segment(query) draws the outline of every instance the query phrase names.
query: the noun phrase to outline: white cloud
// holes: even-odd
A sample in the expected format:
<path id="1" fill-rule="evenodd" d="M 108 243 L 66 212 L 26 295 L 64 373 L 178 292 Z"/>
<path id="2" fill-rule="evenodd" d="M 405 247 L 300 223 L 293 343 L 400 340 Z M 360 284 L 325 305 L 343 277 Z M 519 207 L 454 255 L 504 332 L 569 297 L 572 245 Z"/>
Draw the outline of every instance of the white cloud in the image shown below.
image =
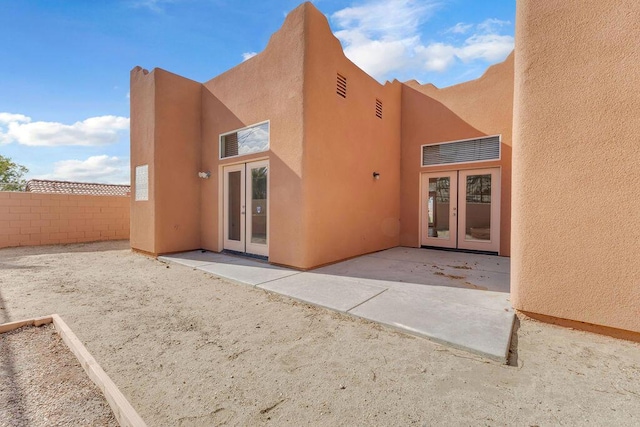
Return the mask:
<path id="1" fill-rule="evenodd" d="M 357 6 L 345 8 L 334 13 L 330 18 L 337 27 L 336 36 L 343 44 L 346 56 L 364 70 L 375 78 L 381 80 L 394 77 L 394 73 L 412 74 L 416 76 L 425 71 L 444 72 L 460 61 L 466 63 L 474 61 L 496 62 L 505 58 L 513 49 L 514 41 L 512 36 L 499 34 L 503 28 L 510 25 L 510 22 L 497 19 L 488 19 L 478 24 L 460 23 L 440 33 L 450 35 L 446 41 L 433 40 L 427 43 L 423 41 L 424 25 L 441 5 L 442 0 L 398 0 L 394 1 L 382 0 L 369 0 Z"/>
<path id="2" fill-rule="evenodd" d="M 0 144 L 15 142 L 19 144 L 30 146 L 100 146 L 115 143 L 120 139 L 120 132 L 129 130 L 129 118 L 108 115 L 90 118 L 68 125 L 56 122 L 32 121 L 31 118 L 20 114 L 0 113 Z"/>
<path id="3" fill-rule="evenodd" d="M 459 23 L 458 23 L 454 26 L 444 31 L 444 34 L 450 33 L 457 34 L 464 34 L 468 32 L 472 27 L 473 29 L 473 24 L 466 24 L 461 22 Z"/>
<path id="4" fill-rule="evenodd" d="M 482 32 L 487 33 L 494 33 L 498 31 L 502 27 L 506 26 L 511 25 L 511 21 L 505 21 L 493 18 L 490 18 L 477 25 L 477 29 Z"/>
<path id="5" fill-rule="evenodd" d="M 54 164 L 54 173 L 37 176 L 38 179 L 49 179 L 67 181 L 121 184 L 130 184 L 130 171 L 129 160 L 116 157 L 111 157 L 107 155 L 91 156 L 85 160 L 67 160 L 59 161 Z"/>
<path id="6" fill-rule="evenodd" d="M 0 112 L 0 124 L 5 124 L 7 125 L 13 122 L 20 123 L 27 123 L 31 121 L 31 118 L 27 116 L 20 114 L 14 114 L 10 113 Z"/>
<path id="7" fill-rule="evenodd" d="M 244 61 L 246 61 L 251 58 L 257 55 L 257 52 L 246 52 L 242 54 L 243 60 Z"/>
<path id="8" fill-rule="evenodd" d="M 433 43 L 427 46 L 416 46 L 416 52 L 422 59 L 424 70 L 431 71 L 442 72 L 446 70 L 455 63 L 456 52 L 456 48 L 450 45 L 442 43 Z"/>
<path id="9" fill-rule="evenodd" d="M 503 59 L 513 50 L 514 44 L 514 40 L 512 36 L 492 34 L 474 35 L 467 39 L 462 47 L 456 48 L 456 56 L 463 61 L 467 62 L 478 59 L 482 59 L 488 62 L 495 62 Z"/>
<path id="10" fill-rule="evenodd" d="M 127 92 L 126 97 L 128 99 L 130 99 L 130 92 Z"/>

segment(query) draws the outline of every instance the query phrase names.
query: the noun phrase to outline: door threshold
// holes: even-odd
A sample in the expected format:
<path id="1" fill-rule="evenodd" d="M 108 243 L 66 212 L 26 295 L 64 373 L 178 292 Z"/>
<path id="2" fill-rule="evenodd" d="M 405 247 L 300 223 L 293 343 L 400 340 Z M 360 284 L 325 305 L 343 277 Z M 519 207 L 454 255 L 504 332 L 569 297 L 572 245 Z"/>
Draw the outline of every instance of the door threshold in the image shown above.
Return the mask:
<path id="1" fill-rule="evenodd" d="M 491 251 L 486 251 L 466 249 L 452 248 L 447 248 L 435 246 L 428 246 L 422 245 L 421 248 L 428 249 L 444 251 L 453 252 L 463 253 L 476 254 L 484 255 L 499 256 L 499 252 Z"/>
<path id="2" fill-rule="evenodd" d="M 225 249 L 220 253 L 224 254 L 236 256 L 245 258 L 249 258 L 260 261 L 268 262 L 268 256 L 259 255 L 243 252 L 226 249 Z"/>

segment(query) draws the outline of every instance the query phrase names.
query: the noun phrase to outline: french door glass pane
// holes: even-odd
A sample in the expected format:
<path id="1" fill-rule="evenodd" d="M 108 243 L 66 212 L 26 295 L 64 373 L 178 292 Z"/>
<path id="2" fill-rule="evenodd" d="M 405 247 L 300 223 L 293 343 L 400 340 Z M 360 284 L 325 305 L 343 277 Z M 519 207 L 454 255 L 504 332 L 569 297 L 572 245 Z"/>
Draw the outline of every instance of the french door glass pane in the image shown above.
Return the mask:
<path id="1" fill-rule="evenodd" d="M 468 175 L 466 181 L 466 215 L 465 222 L 466 226 L 465 235 L 466 240 L 474 240 L 485 241 L 490 240 L 491 230 L 491 174 L 483 175 Z"/>
<path id="2" fill-rule="evenodd" d="M 228 240 L 240 241 L 241 239 L 241 180 L 241 171 L 228 172 L 228 200 Z"/>
<path id="3" fill-rule="evenodd" d="M 251 198 L 251 243 L 267 244 L 267 173 L 268 171 L 267 167 L 251 168 L 251 187 L 252 191 Z"/>
<path id="4" fill-rule="evenodd" d="M 428 237 L 448 239 L 450 234 L 450 177 L 439 177 L 437 178 L 430 178 L 429 181 L 428 213 Z"/>

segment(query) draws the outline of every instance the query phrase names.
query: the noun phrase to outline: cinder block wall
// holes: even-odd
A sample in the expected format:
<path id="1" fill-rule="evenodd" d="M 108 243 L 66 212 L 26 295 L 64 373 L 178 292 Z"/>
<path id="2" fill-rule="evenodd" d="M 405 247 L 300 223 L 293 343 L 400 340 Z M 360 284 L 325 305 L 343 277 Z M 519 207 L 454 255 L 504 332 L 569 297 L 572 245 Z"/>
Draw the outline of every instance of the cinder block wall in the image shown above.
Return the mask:
<path id="1" fill-rule="evenodd" d="M 0 192 L 0 248 L 8 247 L 41 245 L 129 239 L 130 198 L 126 196 L 103 196 L 48 194 L 24 192 Z"/>

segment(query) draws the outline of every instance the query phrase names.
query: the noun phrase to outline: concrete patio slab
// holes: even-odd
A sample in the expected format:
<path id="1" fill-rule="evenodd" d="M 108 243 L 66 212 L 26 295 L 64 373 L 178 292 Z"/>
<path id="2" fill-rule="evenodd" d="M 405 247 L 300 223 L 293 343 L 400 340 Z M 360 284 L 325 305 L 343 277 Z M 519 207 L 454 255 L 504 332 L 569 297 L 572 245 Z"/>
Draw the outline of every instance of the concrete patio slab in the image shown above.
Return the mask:
<path id="1" fill-rule="evenodd" d="M 393 259 L 406 262 L 423 262 L 426 260 L 433 264 L 443 266 L 470 266 L 478 270 L 497 272 L 508 274 L 510 273 L 510 258 L 491 255 L 471 253 L 464 253 L 451 251 L 416 248 L 396 247 L 390 249 L 370 254 L 366 256 L 384 259 Z"/>
<path id="2" fill-rule="evenodd" d="M 471 295 L 467 298 L 442 300 L 441 298 L 430 298 L 418 290 L 398 287 L 394 287 L 353 309 L 348 313 L 416 334 L 502 362 L 507 360 L 514 317 L 513 311 L 505 300 L 504 294 L 496 293 L 498 298 L 494 298 L 493 304 L 473 304 L 478 299 Z M 479 291 L 459 290 L 465 293 L 476 293 Z M 487 307 L 493 305 L 492 309 Z"/>
<path id="3" fill-rule="evenodd" d="M 177 263 L 202 270 L 229 280 L 285 295 L 295 299 L 367 319 L 503 362 L 507 361 L 508 353 L 515 314 L 509 302 L 509 259 L 495 256 L 409 248 L 393 248 L 309 271 L 303 272 L 276 266 L 253 259 L 210 252 L 196 251 L 159 257 L 163 261 Z"/>
<path id="4" fill-rule="evenodd" d="M 301 273 L 301 274 L 269 282 L 258 286 L 260 288 L 286 295 L 293 298 L 338 311 L 345 312 L 386 291 L 389 287 L 373 285 L 366 280 L 345 277 L 341 277 L 337 281 L 335 276 L 312 273 Z"/>
<path id="5" fill-rule="evenodd" d="M 509 293 L 509 273 L 499 272 L 491 272 L 476 268 L 473 261 L 469 261 L 470 267 L 460 261 L 460 253 L 456 260 L 449 256 L 444 260 L 437 262 L 431 259 L 425 259 L 425 250 L 422 250 L 422 261 L 418 262 L 410 259 L 404 260 L 391 257 L 378 256 L 378 254 L 367 255 L 317 269 L 313 272 L 338 276 L 357 277 L 391 281 L 397 283 L 410 283 L 435 286 L 457 287 L 462 288 L 486 290 Z M 408 251 L 410 255 L 414 251 Z"/>
<path id="6" fill-rule="evenodd" d="M 214 263 L 234 263 L 234 257 L 209 251 L 196 250 L 187 252 L 168 255 L 158 257 L 159 260 L 167 262 L 173 262 L 191 267 L 196 267 Z"/>
<path id="7" fill-rule="evenodd" d="M 217 263 L 209 264 L 198 267 L 199 269 L 236 282 L 249 285 L 254 286 L 291 276 L 300 274 L 299 271 L 272 266 L 268 264 L 249 260 L 251 262 L 239 263 Z"/>

